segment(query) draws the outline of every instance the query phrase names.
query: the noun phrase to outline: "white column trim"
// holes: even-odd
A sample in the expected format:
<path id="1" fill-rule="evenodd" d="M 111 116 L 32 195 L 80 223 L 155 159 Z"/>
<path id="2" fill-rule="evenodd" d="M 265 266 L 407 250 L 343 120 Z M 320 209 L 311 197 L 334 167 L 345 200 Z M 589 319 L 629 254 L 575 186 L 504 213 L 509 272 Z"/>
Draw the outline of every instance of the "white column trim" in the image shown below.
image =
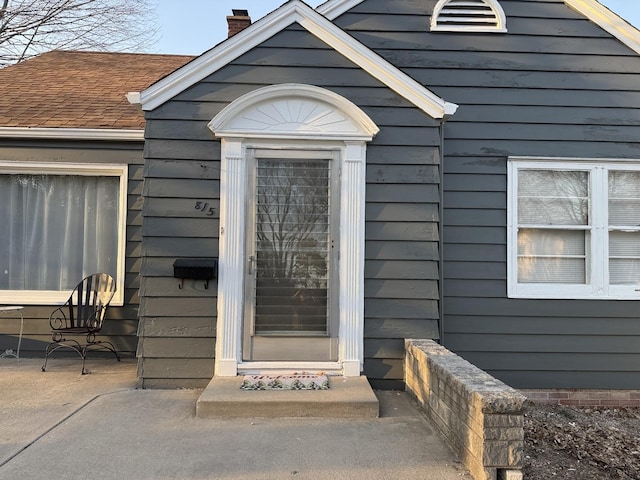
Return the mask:
<path id="1" fill-rule="evenodd" d="M 219 266 L 218 299 L 218 317 L 216 335 L 216 353 L 215 376 L 236 376 L 241 353 L 241 340 L 243 308 L 245 214 L 246 180 L 246 161 L 242 139 L 222 139 L 220 198 Z"/>
<path id="2" fill-rule="evenodd" d="M 366 142 L 345 142 L 344 157 L 342 164 L 340 222 L 340 260 L 339 264 L 340 284 L 340 316 L 339 343 L 340 361 L 343 362 L 344 376 L 359 376 L 363 366 L 364 306 L 364 269 L 365 195 L 365 176 Z"/>

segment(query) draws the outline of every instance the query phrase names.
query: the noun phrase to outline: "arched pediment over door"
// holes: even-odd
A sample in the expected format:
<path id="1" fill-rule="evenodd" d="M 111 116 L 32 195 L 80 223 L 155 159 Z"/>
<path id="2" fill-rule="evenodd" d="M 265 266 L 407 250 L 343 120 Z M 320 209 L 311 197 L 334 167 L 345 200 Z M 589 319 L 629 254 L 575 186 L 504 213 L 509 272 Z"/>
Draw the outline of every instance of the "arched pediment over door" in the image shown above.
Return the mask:
<path id="1" fill-rule="evenodd" d="M 330 91 L 316 86 L 297 84 L 281 84 L 259 89 L 238 99 L 225 108 L 210 122 L 209 127 L 218 137 L 227 138 L 240 137 L 257 138 L 318 140 L 322 141 L 333 140 L 345 141 L 350 140 L 370 141 L 379 129 L 361 109 L 345 98 Z"/>

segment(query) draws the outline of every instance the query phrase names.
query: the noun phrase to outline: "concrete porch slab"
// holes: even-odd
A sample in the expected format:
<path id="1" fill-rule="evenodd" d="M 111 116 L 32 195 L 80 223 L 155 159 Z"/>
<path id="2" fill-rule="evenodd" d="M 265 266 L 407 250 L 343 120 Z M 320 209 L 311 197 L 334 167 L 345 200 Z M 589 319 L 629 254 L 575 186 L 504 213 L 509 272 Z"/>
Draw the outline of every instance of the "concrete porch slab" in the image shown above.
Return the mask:
<path id="1" fill-rule="evenodd" d="M 379 402 L 365 376 L 352 377 L 330 376 L 330 390 L 308 391 L 274 390 L 252 391 L 239 390 L 243 377 L 214 377 L 198 399 L 196 406 L 196 415 L 200 418 L 303 417 L 348 418 L 377 418 L 379 414 Z"/>

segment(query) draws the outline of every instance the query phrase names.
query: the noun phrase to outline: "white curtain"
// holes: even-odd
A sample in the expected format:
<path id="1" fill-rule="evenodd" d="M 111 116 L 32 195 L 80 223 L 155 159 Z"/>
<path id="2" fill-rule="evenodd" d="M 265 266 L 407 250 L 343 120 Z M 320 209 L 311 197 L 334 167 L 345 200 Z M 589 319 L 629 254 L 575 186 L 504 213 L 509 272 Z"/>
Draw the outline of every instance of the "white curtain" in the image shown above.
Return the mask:
<path id="1" fill-rule="evenodd" d="M 0 236 L 0 290 L 70 290 L 85 276 L 97 272 L 105 272 L 115 277 L 116 273 L 118 243 L 119 177 L 98 177 L 71 175 L 5 175 L 0 175 L 0 220 L 2 224 Z"/>
<path id="2" fill-rule="evenodd" d="M 589 223 L 589 173 L 584 171 L 520 170 L 518 180 L 518 223 L 520 227 L 518 234 L 518 281 L 525 283 L 547 283 L 584 284 L 587 280 L 587 255 L 590 235 L 586 228 Z M 563 226 L 585 226 L 585 230 L 562 229 Z"/>
<path id="3" fill-rule="evenodd" d="M 620 285 L 628 284 L 637 285 L 640 281 L 640 232 L 634 230 L 640 226 L 640 172 L 622 171 L 611 171 L 608 178 L 609 212 L 609 224 L 610 228 L 609 239 L 609 269 L 610 283 Z M 615 231 L 616 227 L 623 231 Z"/>
<path id="4" fill-rule="evenodd" d="M 547 283 L 584 284 L 586 280 L 586 247 L 590 236 L 587 232 L 581 231 L 547 230 L 539 229 L 521 229 L 518 233 L 518 278 L 521 283 Z"/>

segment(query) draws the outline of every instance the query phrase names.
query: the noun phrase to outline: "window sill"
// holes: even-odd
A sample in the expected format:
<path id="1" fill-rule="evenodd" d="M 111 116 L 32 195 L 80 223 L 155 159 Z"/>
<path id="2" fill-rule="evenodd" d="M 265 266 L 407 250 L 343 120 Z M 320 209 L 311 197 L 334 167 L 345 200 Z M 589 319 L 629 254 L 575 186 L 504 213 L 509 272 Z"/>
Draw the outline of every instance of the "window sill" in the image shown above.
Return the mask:
<path id="1" fill-rule="evenodd" d="M 636 287 L 625 287 L 624 290 L 612 291 L 606 294 L 602 293 L 598 293 L 561 290 L 557 286 L 547 287 L 545 289 L 515 288 L 510 288 L 507 294 L 508 298 L 519 299 L 539 299 L 564 300 L 640 300 L 640 291 L 636 291 Z"/>
<path id="2" fill-rule="evenodd" d="M 28 305 L 57 306 L 64 305 L 68 300 L 72 290 L 66 291 L 26 291 L 2 290 L 0 293 L 0 304 L 9 305 Z M 124 302 L 123 295 L 116 293 L 109 306 L 123 306 Z"/>

